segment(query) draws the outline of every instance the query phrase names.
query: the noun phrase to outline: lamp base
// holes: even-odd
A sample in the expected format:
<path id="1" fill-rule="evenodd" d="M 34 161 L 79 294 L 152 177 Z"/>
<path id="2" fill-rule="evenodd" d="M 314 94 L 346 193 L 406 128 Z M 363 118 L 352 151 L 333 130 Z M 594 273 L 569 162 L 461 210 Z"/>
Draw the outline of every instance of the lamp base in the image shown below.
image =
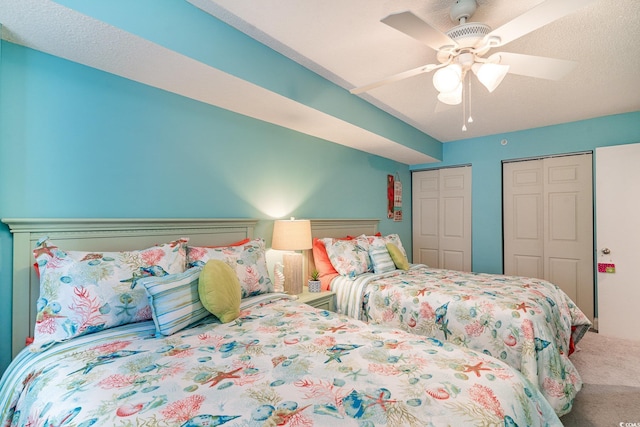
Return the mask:
<path id="1" fill-rule="evenodd" d="M 303 255 L 299 253 L 283 253 L 284 279 L 284 291 L 291 295 L 297 295 L 302 293 L 303 289 L 303 280 L 302 276 L 303 268 Z"/>

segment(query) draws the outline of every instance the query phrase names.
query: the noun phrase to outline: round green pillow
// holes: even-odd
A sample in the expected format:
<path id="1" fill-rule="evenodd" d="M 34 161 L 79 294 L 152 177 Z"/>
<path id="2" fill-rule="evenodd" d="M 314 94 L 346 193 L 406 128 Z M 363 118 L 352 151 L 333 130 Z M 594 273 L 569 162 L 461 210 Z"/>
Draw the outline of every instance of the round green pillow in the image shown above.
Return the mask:
<path id="1" fill-rule="evenodd" d="M 203 268 L 199 278 L 198 287 L 199 296 L 202 304 L 207 310 L 218 318 L 223 323 L 227 323 L 236 319 L 240 315 L 241 288 L 239 280 L 234 270 L 227 264 L 223 261 L 217 260 L 209 260 Z"/>

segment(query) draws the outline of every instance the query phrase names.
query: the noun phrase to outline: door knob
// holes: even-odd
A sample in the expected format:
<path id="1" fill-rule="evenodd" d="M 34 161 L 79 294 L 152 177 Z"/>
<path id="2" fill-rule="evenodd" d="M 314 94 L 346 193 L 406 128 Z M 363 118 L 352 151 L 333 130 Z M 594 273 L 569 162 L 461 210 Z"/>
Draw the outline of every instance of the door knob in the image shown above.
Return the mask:
<path id="1" fill-rule="evenodd" d="M 610 249 L 608 248 L 604 248 L 600 251 L 603 252 L 601 253 L 607 255 L 611 253 Z"/>

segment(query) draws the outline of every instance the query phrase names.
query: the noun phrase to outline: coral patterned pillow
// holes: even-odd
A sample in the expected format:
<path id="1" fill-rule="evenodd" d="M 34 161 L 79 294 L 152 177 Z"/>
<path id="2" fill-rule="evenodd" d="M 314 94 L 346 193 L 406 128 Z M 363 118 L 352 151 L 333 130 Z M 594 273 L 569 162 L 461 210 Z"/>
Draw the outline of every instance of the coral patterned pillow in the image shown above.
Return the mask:
<path id="1" fill-rule="evenodd" d="M 159 276 L 183 272 L 186 264 L 186 244 L 188 239 L 183 239 L 142 250 L 122 252 L 94 252 L 66 251 L 58 248 L 48 240 L 39 243 L 33 252 L 40 275 L 40 294 L 37 304 L 37 313 L 34 340 L 30 347 L 31 351 L 41 351 L 58 342 L 121 325 L 151 319 L 151 312 L 145 287 L 138 284 L 140 277 Z"/>
<path id="2" fill-rule="evenodd" d="M 354 277 L 358 275 L 372 270 L 371 261 L 368 252 L 369 245 L 367 240 L 359 237 L 351 240 L 343 240 L 331 238 L 327 238 L 321 239 L 324 244 L 331 263 L 339 274 L 348 277 Z"/>
<path id="3" fill-rule="evenodd" d="M 225 261 L 237 274 L 242 290 L 242 298 L 273 292 L 273 284 L 269 276 L 266 262 L 265 247 L 265 243 L 263 239 L 253 239 L 246 243 L 232 246 L 222 247 L 199 247 L 187 246 L 187 267 L 204 266 L 208 260 L 218 260 Z"/>

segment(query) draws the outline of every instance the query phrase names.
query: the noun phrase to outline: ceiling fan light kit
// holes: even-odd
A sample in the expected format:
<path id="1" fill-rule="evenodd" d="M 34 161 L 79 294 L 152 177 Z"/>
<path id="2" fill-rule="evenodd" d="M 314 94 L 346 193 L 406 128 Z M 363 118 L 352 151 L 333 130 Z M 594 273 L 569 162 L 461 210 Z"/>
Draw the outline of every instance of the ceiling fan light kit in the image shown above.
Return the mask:
<path id="1" fill-rule="evenodd" d="M 451 91 L 447 92 L 440 92 L 438 95 L 438 99 L 439 101 L 449 105 L 459 105 L 462 101 L 462 84 L 459 84 L 456 88 Z"/>
<path id="2" fill-rule="evenodd" d="M 474 64 L 472 70 L 478 79 L 487 89 L 490 93 L 494 91 L 502 81 L 508 72 L 510 67 L 508 65 L 489 63 L 485 63 L 481 64 Z M 475 65 L 479 65 L 476 68 Z"/>
<path id="3" fill-rule="evenodd" d="M 531 9 L 494 30 L 485 24 L 476 22 L 467 22 L 473 15 L 477 7 L 476 0 L 457 0 L 451 5 L 450 18 L 458 25 L 443 33 L 409 11 L 392 14 L 382 19 L 381 22 L 423 43 L 436 51 L 436 58 L 439 64 L 430 64 L 392 76 L 378 82 L 352 89 L 351 93 L 358 94 L 395 81 L 436 70 L 433 77 L 433 84 L 439 92 L 438 101 L 452 105 L 460 104 L 464 98 L 462 93 L 466 74 L 470 69 L 490 93 L 498 87 L 508 73 L 552 80 L 558 80 L 570 72 L 576 64 L 572 61 L 506 52 L 497 52 L 485 59 L 484 55 L 491 49 L 502 46 L 556 20 L 572 13 L 597 0 L 546 0 Z"/>
<path id="4" fill-rule="evenodd" d="M 447 66 L 436 71 L 433 76 L 433 83 L 435 88 L 440 92 L 452 92 L 461 85 L 462 75 L 463 69 L 459 64 L 455 63 Z"/>

